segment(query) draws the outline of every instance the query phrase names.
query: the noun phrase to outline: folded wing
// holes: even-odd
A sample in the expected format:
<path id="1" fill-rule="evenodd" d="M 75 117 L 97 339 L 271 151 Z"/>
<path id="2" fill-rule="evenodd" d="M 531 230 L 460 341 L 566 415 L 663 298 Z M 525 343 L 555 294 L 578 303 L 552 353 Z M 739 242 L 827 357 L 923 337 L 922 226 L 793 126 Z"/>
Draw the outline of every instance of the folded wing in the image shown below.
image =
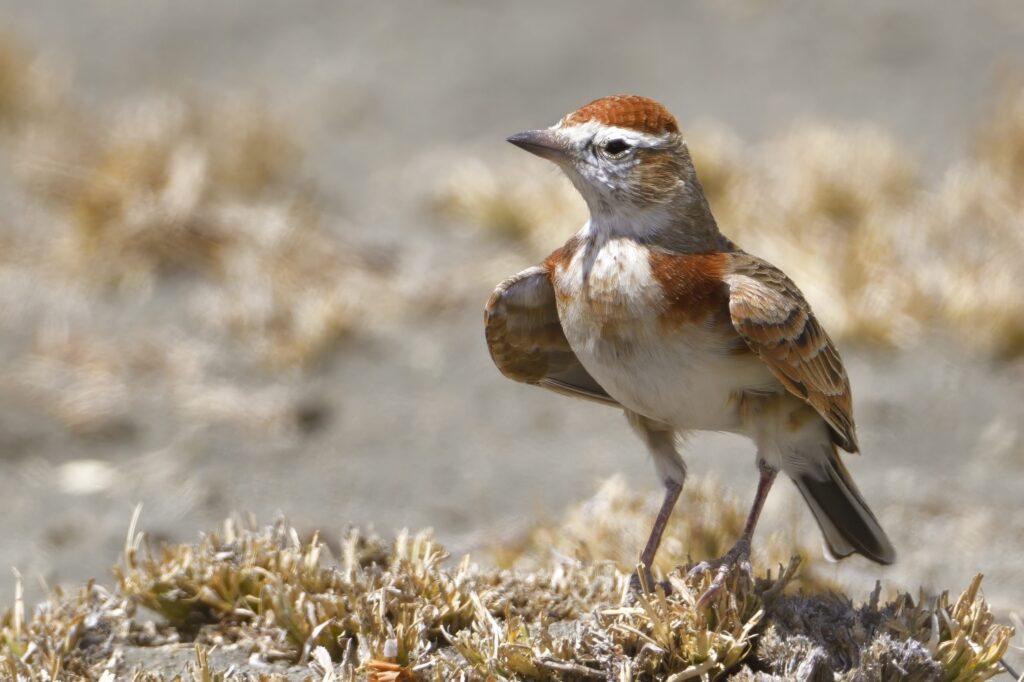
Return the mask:
<path id="1" fill-rule="evenodd" d="M 832 429 L 834 442 L 848 452 L 856 452 L 858 448 L 852 412 L 851 392 L 848 378 L 840 357 L 832 341 L 816 319 L 799 289 L 785 274 L 767 262 L 745 253 L 734 254 L 731 272 L 726 278 L 730 296 L 729 309 L 733 325 L 748 345 L 768 366 L 772 372 L 789 391 L 815 408 Z"/>
<path id="2" fill-rule="evenodd" d="M 554 291 L 547 272 L 544 267 L 536 266 L 523 271 L 502 282 L 490 297 L 485 309 L 485 334 L 491 357 L 500 371 L 507 377 L 520 382 L 538 385 L 563 394 L 583 398 L 610 405 L 618 405 L 582 366 L 570 347 L 558 317 Z"/>

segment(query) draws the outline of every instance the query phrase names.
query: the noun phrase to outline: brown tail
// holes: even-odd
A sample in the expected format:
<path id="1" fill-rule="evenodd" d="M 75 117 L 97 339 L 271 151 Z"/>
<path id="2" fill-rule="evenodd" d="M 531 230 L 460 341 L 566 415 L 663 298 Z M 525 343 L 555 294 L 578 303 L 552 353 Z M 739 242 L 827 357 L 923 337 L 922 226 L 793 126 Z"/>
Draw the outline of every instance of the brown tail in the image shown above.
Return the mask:
<path id="1" fill-rule="evenodd" d="M 839 559 L 857 553 L 881 564 L 890 564 L 895 561 L 896 553 L 886 534 L 865 502 L 833 446 L 828 457 L 813 471 L 801 472 L 791 476 L 810 508 L 823 534 L 831 558 Z"/>

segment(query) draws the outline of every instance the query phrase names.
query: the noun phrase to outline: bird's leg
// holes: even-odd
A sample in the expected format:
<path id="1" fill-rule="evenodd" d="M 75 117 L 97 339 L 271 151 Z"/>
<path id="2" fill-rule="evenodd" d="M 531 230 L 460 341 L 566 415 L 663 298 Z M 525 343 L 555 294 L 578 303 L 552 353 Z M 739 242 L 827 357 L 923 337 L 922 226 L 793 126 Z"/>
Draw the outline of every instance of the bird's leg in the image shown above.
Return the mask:
<path id="1" fill-rule="evenodd" d="M 676 449 L 676 433 L 670 426 L 650 419 L 626 409 L 625 414 L 632 428 L 643 440 L 647 446 L 659 475 L 666 488 L 665 497 L 640 558 L 640 566 L 630 580 L 631 593 L 636 594 L 642 591 L 641 570 L 649 590 L 653 588 L 651 569 L 666 526 L 679 496 L 686 477 L 686 468 Z"/>
<path id="2" fill-rule="evenodd" d="M 722 588 L 733 568 L 739 566 L 750 572 L 750 554 L 752 538 L 763 507 L 778 471 L 760 459 L 758 463 L 760 475 L 756 495 L 740 538 L 724 556 L 714 560 L 701 562 L 690 571 L 690 576 L 696 576 L 717 568 L 717 572 L 711 584 L 698 600 L 698 606 L 706 605 Z"/>
<path id="3" fill-rule="evenodd" d="M 671 479 L 666 481 L 666 491 L 662 505 L 656 518 L 646 545 L 640 557 L 640 569 L 644 570 L 644 575 L 648 589 L 653 587 L 653 578 L 651 569 L 665 529 L 682 489 L 682 484 Z M 630 588 L 632 592 L 637 593 L 642 591 L 642 587 L 639 572 L 634 572 L 630 582 Z"/>

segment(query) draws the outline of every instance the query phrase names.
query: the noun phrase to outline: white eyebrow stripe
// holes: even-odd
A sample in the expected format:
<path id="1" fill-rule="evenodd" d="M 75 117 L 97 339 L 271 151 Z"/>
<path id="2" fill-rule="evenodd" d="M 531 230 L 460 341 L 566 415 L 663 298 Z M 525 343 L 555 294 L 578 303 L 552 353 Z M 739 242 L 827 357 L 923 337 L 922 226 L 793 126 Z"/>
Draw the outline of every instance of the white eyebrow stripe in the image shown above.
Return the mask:
<path id="1" fill-rule="evenodd" d="M 627 128 L 606 125 L 593 121 L 571 124 L 565 127 L 564 119 L 551 128 L 557 129 L 564 135 L 574 142 L 581 142 L 593 138 L 599 141 L 604 141 L 612 139 L 622 139 L 635 146 L 654 147 L 662 146 L 673 134 L 667 133 L 655 135 Z"/>

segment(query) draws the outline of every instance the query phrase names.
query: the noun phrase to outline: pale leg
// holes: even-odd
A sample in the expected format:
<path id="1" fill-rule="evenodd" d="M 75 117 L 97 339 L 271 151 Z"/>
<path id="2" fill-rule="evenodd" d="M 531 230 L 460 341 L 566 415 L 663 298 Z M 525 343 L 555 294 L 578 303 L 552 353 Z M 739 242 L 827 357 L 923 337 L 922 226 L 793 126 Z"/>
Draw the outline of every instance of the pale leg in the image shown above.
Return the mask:
<path id="1" fill-rule="evenodd" d="M 763 507 L 778 471 L 759 459 L 758 464 L 760 475 L 757 492 L 742 533 L 735 545 L 721 558 L 700 563 L 691 570 L 690 575 L 696 575 L 717 568 L 717 573 L 711 585 L 699 599 L 698 605 L 704 605 L 721 590 L 727 577 L 735 566 L 743 566 L 749 570 L 749 561 L 752 538 Z"/>
<path id="2" fill-rule="evenodd" d="M 640 558 L 640 563 L 645 574 L 646 581 L 649 588 L 653 588 L 653 577 L 650 570 L 652 566 L 666 526 L 682 489 L 682 484 L 670 480 L 666 485 L 665 497 L 656 519 L 645 547 Z M 638 593 L 641 589 L 640 576 L 635 572 L 631 579 L 631 590 Z"/>
<path id="3" fill-rule="evenodd" d="M 666 487 L 665 496 L 640 559 L 648 587 L 653 588 L 653 580 L 651 569 L 665 529 L 682 489 L 686 474 L 686 468 L 676 449 L 675 443 L 676 433 L 671 427 L 626 410 L 627 420 L 647 446 L 660 477 Z M 635 572 L 630 581 L 631 590 L 638 593 L 641 589 L 640 574 Z"/>

